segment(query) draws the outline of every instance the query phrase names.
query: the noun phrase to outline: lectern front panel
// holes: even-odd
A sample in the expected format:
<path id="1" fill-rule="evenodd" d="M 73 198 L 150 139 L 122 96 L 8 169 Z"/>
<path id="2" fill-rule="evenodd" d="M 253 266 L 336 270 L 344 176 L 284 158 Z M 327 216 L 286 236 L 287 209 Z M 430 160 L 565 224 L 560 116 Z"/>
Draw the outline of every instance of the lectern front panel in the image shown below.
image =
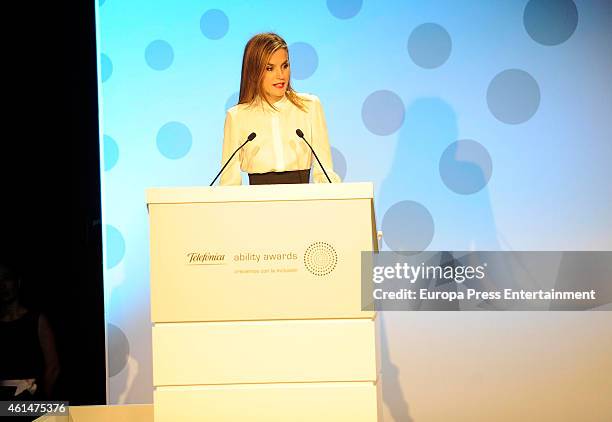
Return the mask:
<path id="1" fill-rule="evenodd" d="M 199 422 L 203 421 L 226 422 L 248 421 L 253 422 L 367 422 L 378 421 L 377 386 L 370 382 L 352 382 L 350 383 L 304 383 L 244 385 L 203 387 L 199 386 L 171 387 L 157 387 L 154 393 L 155 422 Z"/>
<path id="2" fill-rule="evenodd" d="M 252 321 L 244 322 L 160 323 L 153 327 L 153 348 L 154 352 L 153 373 L 155 386 L 252 383 L 307 382 L 376 381 L 378 371 L 375 353 L 375 321 L 367 319 L 336 319 L 330 320 Z"/>
<path id="3" fill-rule="evenodd" d="M 372 318 L 374 313 L 361 311 L 360 252 L 372 249 L 372 228 L 367 225 L 372 219 L 371 199 L 362 199 L 222 202 L 181 204 L 150 204 L 151 238 L 151 301 L 153 322 L 339 318 Z"/>

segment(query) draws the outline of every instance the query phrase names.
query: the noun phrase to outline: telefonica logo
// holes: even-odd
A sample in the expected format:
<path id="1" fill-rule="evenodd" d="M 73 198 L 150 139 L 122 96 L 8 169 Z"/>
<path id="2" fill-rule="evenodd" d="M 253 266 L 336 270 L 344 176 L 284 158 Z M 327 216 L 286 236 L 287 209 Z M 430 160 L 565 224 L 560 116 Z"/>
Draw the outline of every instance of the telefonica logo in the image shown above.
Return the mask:
<path id="1" fill-rule="evenodd" d="M 206 252 L 188 252 L 186 255 L 187 265 L 221 265 L 225 264 L 225 254 L 214 253 Z"/>
<path id="2" fill-rule="evenodd" d="M 315 242 L 306 249 L 304 256 L 304 263 L 309 272 L 318 276 L 324 276 L 330 274 L 336 267 L 338 260 L 337 253 L 333 246 L 325 242 Z"/>

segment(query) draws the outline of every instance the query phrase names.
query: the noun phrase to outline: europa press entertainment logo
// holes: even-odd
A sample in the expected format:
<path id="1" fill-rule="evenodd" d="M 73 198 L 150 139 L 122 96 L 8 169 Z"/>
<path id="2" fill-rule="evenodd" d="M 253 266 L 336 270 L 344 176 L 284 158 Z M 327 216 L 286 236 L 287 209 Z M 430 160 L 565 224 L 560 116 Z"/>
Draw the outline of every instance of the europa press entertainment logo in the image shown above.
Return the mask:
<path id="1" fill-rule="evenodd" d="M 336 267 L 338 259 L 336 251 L 333 246 L 325 242 L 316 242 L 307 247 L 304 256 L 304 263 L 309 272 L 318 276 L 324 276 L 330 274 Z"/>

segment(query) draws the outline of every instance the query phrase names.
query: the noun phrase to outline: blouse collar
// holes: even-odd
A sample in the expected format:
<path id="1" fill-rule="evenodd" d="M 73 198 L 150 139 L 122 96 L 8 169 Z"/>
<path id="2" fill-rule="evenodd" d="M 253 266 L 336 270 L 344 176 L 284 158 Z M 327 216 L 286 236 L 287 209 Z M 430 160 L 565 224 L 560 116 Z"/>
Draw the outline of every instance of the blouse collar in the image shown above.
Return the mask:
<path id="1" fill-rule="evenodd" d="M 288 100 L 286 95 L 284 95 L 281 99 L 271 104 L 275 107 L 275 108 L 280 109 L 284 107 Z"/>
<path id="2" fill-rule="evenodd" d="M 275 102 L 271 103 L 274 108 L 270 107 L 270 103 L 269 105 L 262 97 L 257 97 L 257 98 L 252 104 L 259 106 L 263 106 L 264 108 L 273 111 L 275 107 L 278 110 L 282 109 L 289 101 L 286 95 L 279 100 Z"/>

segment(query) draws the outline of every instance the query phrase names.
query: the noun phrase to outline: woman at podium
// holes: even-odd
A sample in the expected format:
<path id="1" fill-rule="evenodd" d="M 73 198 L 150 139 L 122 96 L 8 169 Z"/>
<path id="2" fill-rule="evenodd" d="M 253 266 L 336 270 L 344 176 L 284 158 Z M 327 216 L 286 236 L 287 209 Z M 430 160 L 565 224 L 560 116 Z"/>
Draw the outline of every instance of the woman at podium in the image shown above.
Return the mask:
<path id="1" fill-rule="evenodd" d="M 251 38 L 246 45 L 244 51 L 238 104 L 228 110 L 225 119 L 222 162 L 226 166 L 221 175 L 220 185 L 241 185 L 241 170 L 249 173 L 249 184 L 270 184 L 309 183 L 311 166 L 313 170 L 312 180 L 316 183 L 342 182 L 340 177 L 334 172 L 324 113 L 318 96 L 295 92 L 290 83 L 290 67 L 287 43 L 275 33 L 262 33 Z M 237 149 L 238 154 L 231 159 Z"/>

